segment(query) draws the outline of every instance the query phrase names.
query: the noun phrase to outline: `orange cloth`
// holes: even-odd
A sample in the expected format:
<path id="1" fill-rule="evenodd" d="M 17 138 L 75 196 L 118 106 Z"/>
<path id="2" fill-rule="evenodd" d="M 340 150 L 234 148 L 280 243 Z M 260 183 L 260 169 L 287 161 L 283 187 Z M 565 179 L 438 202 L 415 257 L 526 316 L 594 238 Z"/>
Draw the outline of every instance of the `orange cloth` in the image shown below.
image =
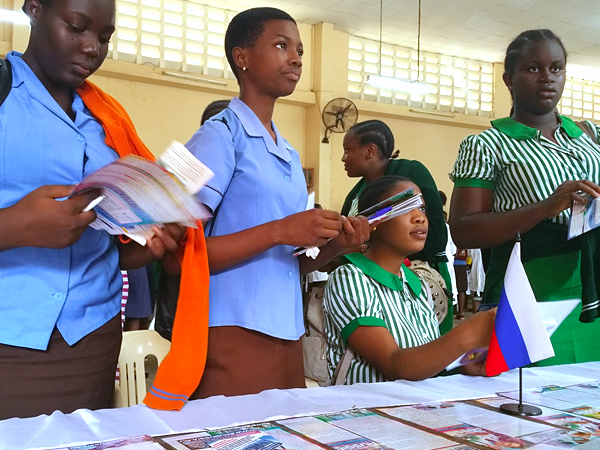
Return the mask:
<path id="1" fill-rule="evenodd" d="M 147 405 L 153 408 L 168 410 L 180 410 L 185 404 L 198 385 L 203 373 L 206 359 L 208 336 L 208 313 L 209 305 L 208 292 L 210 276 L 204 236 L 202 225 L 198 222 L 199 229 L 187 228 L 181 275 L 180 290 L 172 337 L 171 350 L 159 367 L 154 383 L 144 400 Z M 152 160 L 156 159 L 139 138 L 131 120 L 123 108 L 117 101 L 87 80 L 77 90 L 83 101 L 93 115 L 102 125 L 106 134 L 105 142 L 121 156 L 135 154 Z"/>

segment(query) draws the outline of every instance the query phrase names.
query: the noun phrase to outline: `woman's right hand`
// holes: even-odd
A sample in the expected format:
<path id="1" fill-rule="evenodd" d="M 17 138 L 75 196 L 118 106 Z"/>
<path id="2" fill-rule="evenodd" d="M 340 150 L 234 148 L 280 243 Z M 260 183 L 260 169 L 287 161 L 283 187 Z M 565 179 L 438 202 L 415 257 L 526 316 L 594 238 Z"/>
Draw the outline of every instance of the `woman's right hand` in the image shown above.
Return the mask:
<path id="1" fill-rule="evenodd" d="M 467 351 L 480 348 L 488 348 L 491 338 L 492 332 L 494 327 L 497 308 L 492 309 L 476 313 L 458 326 L 465 328 L 463 328 L 466 333 L 466 348 L 470 348 Z"/>
<path id="2" fill-rule="evenodd" d="M 553 218 L 557 216 L 563 211 L 571 207 L 574 200 L 585 204 L 586 200 L 581 194 L 585 193 L 597 198 L 600 197 L 600 186 L 588 180 L 584 180 L 572 181 L 570 180 L 563 183 L 545 200 L 540 202 L 540 206 L 544 208 L 548 218 Z"/>
<path id="3" fill-rule="evenodd" d="M 73 186 L 53 185 L 47 185 L 34 190 L 14 205 L 5 209 L 6 221 L 12 221 L 12 225 L 16 225 L 13 243 L 10 247 L 0 243 L 4 249 L 24 246 L 53 248 L 57 249 L 67 247 L 77 242 L 90 223 L 95 219 L 96 215 L 94 211 L 83 212 L 84 208 L 99 195 L 99 191 L 92 191 L 63 200 L 56 200 L 67 196 L 72 192 Z"/>
<path id="4" fill-rule="evenodd" d="M 328 240 L 337 238 L 342 228 L 342 220 L 340 214 L 335 211 L 316 209 L 312 209 L 287 216 L 280 220 L 278 229 L 281 235 L 279 240 L 281 244 L 288 245 L 308 247 L 319 247 L 324 245 Z"/>

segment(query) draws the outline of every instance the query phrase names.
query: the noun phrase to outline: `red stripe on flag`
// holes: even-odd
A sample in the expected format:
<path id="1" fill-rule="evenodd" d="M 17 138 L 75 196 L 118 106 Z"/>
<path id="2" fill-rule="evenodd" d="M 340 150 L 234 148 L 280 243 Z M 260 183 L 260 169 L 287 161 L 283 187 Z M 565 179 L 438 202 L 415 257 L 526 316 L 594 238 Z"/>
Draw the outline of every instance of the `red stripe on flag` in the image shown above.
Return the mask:
<path id="1" fill-rule="evenodd" d="M 497 339 L 495 327 L 492 334 L 487 356 L 486 361 L 486 368 L 485 366 L 487 376 L 494 376 L 509 370 L 507 365 L 503 354 Z"/>

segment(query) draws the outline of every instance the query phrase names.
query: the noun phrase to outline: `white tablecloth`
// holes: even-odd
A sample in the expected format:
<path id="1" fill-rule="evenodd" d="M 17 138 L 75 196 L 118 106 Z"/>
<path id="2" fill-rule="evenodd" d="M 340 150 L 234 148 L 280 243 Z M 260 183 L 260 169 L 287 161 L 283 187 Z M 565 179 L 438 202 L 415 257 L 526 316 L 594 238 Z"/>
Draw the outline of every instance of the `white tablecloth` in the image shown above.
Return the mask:
<path id="1" fill-rule="evenodd" d="M 331 412 L 357 407 L 389 406 L 440 400 L 475 398 L 518 389 L 518 370 L 514 370 L 492 378 L 470 377 L 459 375 L 431 379 L 419 382 L 403 381 L 322 388 L 282 390 L 272 390 L 253 395 L 230 397 L 219 396 L 189 402 L 180 412 L 169 412 L 153 410 L 141 405 L 127 408 L 109 409 L 95 411 L 79 410 L 71 414 L 54 413 L 33 418 L 21 419 L 16 418 L 0 421 L 0 450 L 17 450 L 64 445 L 72 443 L 94 442 L 144 434 L 155 435 L 198 429 L 220 427 L 247 422 L 256 422 L 274 418 L 304 414 Z M 523 383 L 525 389 L 549 384 L 568 385 L 600 379 L 600 362 L 529 369 L 523 369 Z"/>

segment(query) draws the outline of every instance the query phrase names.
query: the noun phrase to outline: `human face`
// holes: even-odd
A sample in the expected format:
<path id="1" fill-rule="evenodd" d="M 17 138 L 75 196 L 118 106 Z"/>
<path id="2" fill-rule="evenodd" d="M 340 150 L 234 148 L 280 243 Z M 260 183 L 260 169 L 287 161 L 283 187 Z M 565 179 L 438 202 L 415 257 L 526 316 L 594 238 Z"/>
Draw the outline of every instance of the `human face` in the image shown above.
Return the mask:
<path id="1" fill-rule="evenodd" d="M 512 76 L 505 75 L 504 80 L 512 94 L 514 107 L 517 114 L 522 112 L 537 115 L 547 114 L 553 112 L 562 95 L 565 82 L 566 64 L 565 55 L 559 43 L 553 39 L 548 39 L 535 42 L 526 47 L 516 65 L 515 72 Z"/>
<path id="2" fill-rule="evenodd" d="M 52 95 L 63 93 L 81 85 L 83 81 L 98 69 L 107 55 L 109 41 L 115 29 L 115 0 L 53 0 L 50 6 L 44 7 L 36 0 L 28 0 L 27 12 L 31 20 L 32 28 L 30 42 L 23 57 Z"/>
<path id="3" fill-rule="evenodd" d="M 372 232 L 372 238 L 374 233 L 377 233 L 376 241 L 371 244 L 380 245 L 384 245 L 403 258 L 422 250 L 428 235 L 428 221 L 424 206 L 410 211 L 408 213 L 401 215 L 376 226 L 376 230 Z M 413 186 L 415 193 L 420 193 L 419 189 L 414 183 L 406 181 L 401 181 L 395 187 L 393 191 L 389 193 L 388 197 L 395 195 Z"/>
<path id="4" fill-rule="evenodd" d="M 343 142 L 343 155 L 341 160 L 344 164 L 344 168 L 349 177 L 361 177 L 365 175 L 366 171 L 366 166 L 368 158 L 368 146 L 366 145 L 361 146 L 358 141 L 358 139 L 354 131 L 350 131 L 345 134 Z"/>
<path id="5" fill-rule="evenodd" d="M 302 71 L 302 64 L 303 46 L 297 26 L 293 22 L 286 20 L 273 20 L 265 23 L 263 31 L 252 47 L 241 49 L 245 60 L 243 64 L 247 70 L 247 74 L 241 78 L 242 90 L 253 90 L 258 93 L 267 95 L 275 99 L 289 95 L 293 92 L 300 78 Z"/>

